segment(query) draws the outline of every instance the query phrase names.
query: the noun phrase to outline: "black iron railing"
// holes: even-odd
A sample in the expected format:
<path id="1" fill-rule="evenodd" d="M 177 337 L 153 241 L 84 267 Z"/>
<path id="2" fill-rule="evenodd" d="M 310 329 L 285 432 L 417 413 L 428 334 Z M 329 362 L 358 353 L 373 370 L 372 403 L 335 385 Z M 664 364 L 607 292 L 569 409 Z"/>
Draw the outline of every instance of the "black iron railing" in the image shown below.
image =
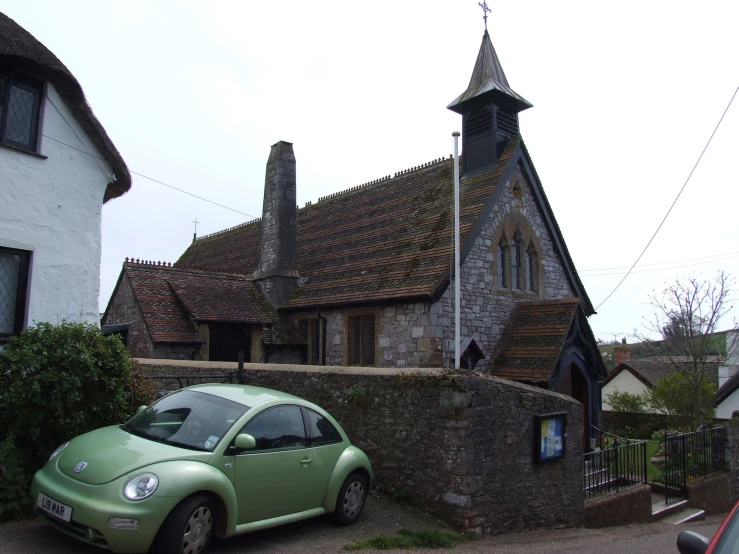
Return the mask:
<path id="1" fill-rule="evenodd" d="M 687 498 L 687 485 L 695 479 L 724 471 L 726 467 L 725 453 L 726 443 L 726 427 L 716 427 L 706 428 L 690 433 L 665 434 L 665 476 L 666 504 L 671 504 Z"/>
<path id="2" fill-rule="evenodd" d="M 619 491 L 626 487 L 647 482 L 647 441 L 634 441 L 623 445 L 616 444 L 601 450 L 597 450 L 584 455 L 584 487 L 586 498 Z"/>

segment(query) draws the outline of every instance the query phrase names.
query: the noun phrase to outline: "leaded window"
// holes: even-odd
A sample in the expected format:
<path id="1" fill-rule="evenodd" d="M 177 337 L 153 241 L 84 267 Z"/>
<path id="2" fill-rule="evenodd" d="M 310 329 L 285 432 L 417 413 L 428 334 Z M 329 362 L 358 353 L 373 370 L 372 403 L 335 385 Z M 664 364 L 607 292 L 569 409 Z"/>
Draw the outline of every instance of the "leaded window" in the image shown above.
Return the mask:
<path id="1" fill-rule="evenodd" d="M 497 280 L 499 288 L 509 288 L 509 259 L 508 246 L 501 240 L 497 248 Z"/>
<path id="2" fill-rule="evenodd" d="M 30 252 L 0 247 L 0 344 L 7 342 L 10 336 L 18 333 L 23 329 L 25 322 L 25 313 Z"/>
<path id="3" fill-rule="evenodd" d="M 42 91 L 40 85 L 14 72 L 0 72 L 0 143 L 9 146 L 29 151 L 36 152 L 37 147 L 39 114 Z"/>
<path id="4" fill-rule="evenodd" d="M 539 276 L 538 257 L 537 252 L 531 247 L 527 253 L 527 291 L 539 293 Z"/>

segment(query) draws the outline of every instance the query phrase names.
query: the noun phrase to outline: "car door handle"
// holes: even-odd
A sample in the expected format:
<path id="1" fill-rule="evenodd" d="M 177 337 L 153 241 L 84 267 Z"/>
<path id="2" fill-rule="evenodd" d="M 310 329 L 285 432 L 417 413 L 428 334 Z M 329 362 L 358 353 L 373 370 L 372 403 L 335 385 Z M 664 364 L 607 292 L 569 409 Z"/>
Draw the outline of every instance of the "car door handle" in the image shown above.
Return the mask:
<path id="1" fill-rule="evenodd" d="M 311 463 L 313 459 L 305 457 L 300 460 L 301 465 L 305 466 Z"/>

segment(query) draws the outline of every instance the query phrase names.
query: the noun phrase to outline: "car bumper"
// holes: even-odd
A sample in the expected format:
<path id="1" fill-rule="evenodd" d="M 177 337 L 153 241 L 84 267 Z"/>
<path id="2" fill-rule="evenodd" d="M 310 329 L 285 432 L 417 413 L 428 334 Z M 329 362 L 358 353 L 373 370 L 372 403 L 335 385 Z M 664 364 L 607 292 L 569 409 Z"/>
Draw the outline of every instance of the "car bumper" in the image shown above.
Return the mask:
<path id="1" fill-rule="evenodd" d="M 41 493 L 72 508 L 72 514 L 70 523 L 54 518 L 37 508 L 37 512 L 42 519 L 64 533 L 89 544 L 108 549 L 115 553 L 147 553 L 161 525 L 173 507 L 179 502 L 180 498 L 174 497 L 159 497 L 155 495 L 145 500 L 136 502 L 127 500 L 121 493 L 128 477 L 124 476 L 111 482 L 100 485 L 89 485 L 71 478 L 59 471 L 55 460 L 36 473 L 32 481 L 31 492 L 34 503 Z M 114 517 L 138 520 L 139 525 L 136 529 L 114 528 L 109 523 L 109 519 Z M 88 535 L 88 529 L 92 530 L 92 539 Z"/>

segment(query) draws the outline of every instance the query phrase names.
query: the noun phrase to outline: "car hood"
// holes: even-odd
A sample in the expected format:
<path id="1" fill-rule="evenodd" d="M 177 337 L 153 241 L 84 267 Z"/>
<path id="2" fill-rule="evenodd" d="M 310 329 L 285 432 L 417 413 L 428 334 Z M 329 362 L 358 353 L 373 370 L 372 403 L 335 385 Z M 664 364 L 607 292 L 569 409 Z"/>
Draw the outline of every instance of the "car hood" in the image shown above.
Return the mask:
<path id="1" fill-rule="evenodd" d="M 212 453 L 196 451 L 161 443 L 131 434 L 117 426 L 109 426 L 81 435 L 71 440 L 68 446 L 61 452 L 58 462 L 59 470 L 71 478 L 89 484 L 103 484 L 116 479 L 121 476 L 154 463 L 172 460 L 180 460 L 185 459 L 206 462 L 212 457 Z M 84 461 L 85 467 L 77 471 Z"/>

